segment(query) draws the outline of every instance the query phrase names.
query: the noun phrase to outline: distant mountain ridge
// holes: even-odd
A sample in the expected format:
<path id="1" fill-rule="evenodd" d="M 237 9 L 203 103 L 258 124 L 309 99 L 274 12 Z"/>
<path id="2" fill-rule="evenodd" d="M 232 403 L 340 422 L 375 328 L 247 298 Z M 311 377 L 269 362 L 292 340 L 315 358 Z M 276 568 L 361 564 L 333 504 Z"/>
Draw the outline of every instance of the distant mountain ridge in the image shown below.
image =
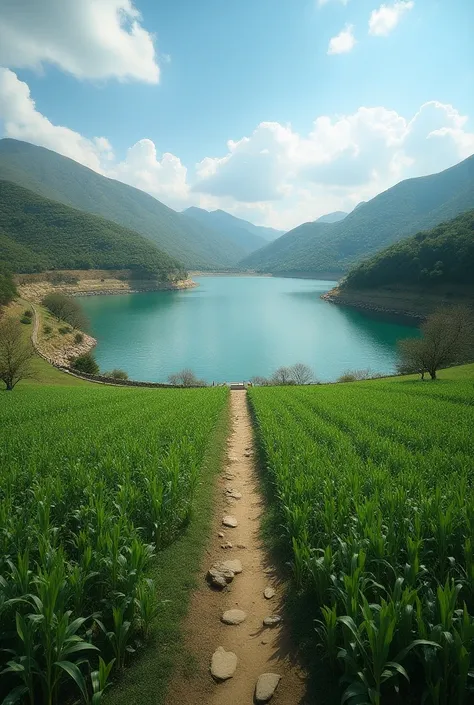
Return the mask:
<path id="1" fill-rule="evenodd" d="M 103 218 L 83 212 L 45 198 L 14 183 L 0 180 L 0 270 L 3 264 L 16 273 L 38 272 L 57 269 L 130 269 L 146 275 L 153 274 L 160 280 L 164 280 L 175 274 L 184 274 L 182 265 L 157 248 L 154 244 L 141 235 Z"/>
<path id="2" fill-rule="evenodd" d="M 336 211 L 331 213 L 324 215 L 318 218 L 315 222 L 320 223 L 333 223 L 338 222 L 344 219 L 349 213 L 341 211 Z"/>
<path id="3" fill-rule="evenodd" d="M 317 222 L 303 224 L 262 249 L 244 258 L 240 263 L 241 267 L 265 272 L 280 273 L 303 272 L 316 274 L 320 272 L 343 272 L 362 259 L 403 238 L 434 226 L 474 207 L 474 155 L 462 162 L 437 174 L 405 180 L 401 182 L 367 202 L 361 204 L 342 220 L 332 224 Z"/>
<path id="4" fill-rule="evenodd" d="M 259 230 L 266 231 L 270 230 L 278 237 L 281 233 L 269 228 L 261 228 L 221 210 L 208 211 L 197 207 L 189 207 L 183 213 L 187 216 L 195 219 L 204 226 L 209 227 L 231 240 L 248 254 L 268 244 L 268 240 L 258 234 Z"/>
<path id="5" fill-rule="evenodd" d="M 138 233 L 150 240 L 160 249 L 182 262 L 187 268 L 204 269 L 234 267 L 246 252 L 229 239 L 182 214 L 178 213 L 143 191 L 103 176 L 71 159 L 44 148 L 13 139 L 1 139 L 0 144 L 0 179 L 11 181 L 42 196 L 86 212 L 101 216 Z"/>
<path id="6" fill-rule="evenodd" d="M 226 237 L 248 254 L 265 246 L 268 241 L 250 231 L 246 226 L 251 224 L 237 218 L 230 214 L 220 210 L 214 211 L 207 211 L 202 208 L 191 207 L 182 212 L 187 216 L 194 219 L 203 225 L 212 229 Z"/>

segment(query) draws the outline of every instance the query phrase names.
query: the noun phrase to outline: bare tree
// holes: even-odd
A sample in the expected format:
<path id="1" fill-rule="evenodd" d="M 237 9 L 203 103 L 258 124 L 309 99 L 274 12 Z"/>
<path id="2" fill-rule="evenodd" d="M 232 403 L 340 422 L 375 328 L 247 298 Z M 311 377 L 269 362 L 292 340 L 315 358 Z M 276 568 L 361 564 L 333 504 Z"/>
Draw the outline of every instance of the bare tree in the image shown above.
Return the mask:
<path id="1" fill-rule="evenodd" d="M 309 384 L 314 381 L 314 375 L 310 367 L 302 363 L 297 363 L 289 368 L 292 381 L 293 381 L 298 385 L 304 385 Z"/>
<path id="2" fill-rule="evenodd" d="M 195 374 L 191 369 L 187 368 L 177 373 L 173 374 L 168 377 L 168 383 L 172 385 L 184 387 L 200 387 L 207 386 L 207 383 L 203 380 L 198 379 Z"/>
<path id="3" fill-rule="evenodd" d="M 255 386 L 268 386 L 270 385 L 270 381 L 269 379 L 262 376 L 255 376 L 250 379 L 251 384 Z"/>
<path id="4" fill-rule="evenodd" d="M 6 386 L 7 390 L 11 391 L 20 380 L 32 377 L 32 373 L 31 362 L 34 355 L 34 350 L 30 340 L 25 340 L 23 327 L 19 321 L 12 317 L 5 317 L 0 322 L 0 378 Z"/>
<path id="5" fill-rule="evenodd" d="M 419 372 L 423 377 L 425 371 L 430 374 L 431 379 L 436 379 L 438 369 L 458 363 L 466 362 L 474 353 L 474 324 L 471 312 L 467 307 L 461 306 L 454 307 L 441 307 L 428 317 L 421 327 L 422 337 L 418 339 L 403 340 L 399 342 L 400 358 L 398 367 L 399 371 Z"/>
<path id="6" fill-rule="evenodd" d="M 294 383 L 292 376 L 290 367 L 281 366 L 272 375 L 270 379 L 270 383 L 274 385 L 286 385 Z"/>

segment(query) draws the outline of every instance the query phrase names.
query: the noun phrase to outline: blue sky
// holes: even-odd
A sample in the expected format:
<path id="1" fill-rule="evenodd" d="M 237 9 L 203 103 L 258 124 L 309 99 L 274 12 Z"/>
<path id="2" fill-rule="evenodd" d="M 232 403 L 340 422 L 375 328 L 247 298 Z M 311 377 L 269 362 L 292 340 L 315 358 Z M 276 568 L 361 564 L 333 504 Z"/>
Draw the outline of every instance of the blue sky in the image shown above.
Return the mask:
<path id="1" fill-rule="evenodd" d="M 19 0 L 8 9 L 0 3 L 0 66 L 5 67 L 0 86 L 0 126 L 4 135 L 24 139 L 59 151 L 99 171 L 143 188 L 178 210 L 189 205 L 225 209 L 259 223 L 288 228 L 334 209 L 348 209 L 403 178 L 441 170 L 474 152 L 474 3 L 470 0 L 274 0 L 135 0 L 42 0 Z"/>

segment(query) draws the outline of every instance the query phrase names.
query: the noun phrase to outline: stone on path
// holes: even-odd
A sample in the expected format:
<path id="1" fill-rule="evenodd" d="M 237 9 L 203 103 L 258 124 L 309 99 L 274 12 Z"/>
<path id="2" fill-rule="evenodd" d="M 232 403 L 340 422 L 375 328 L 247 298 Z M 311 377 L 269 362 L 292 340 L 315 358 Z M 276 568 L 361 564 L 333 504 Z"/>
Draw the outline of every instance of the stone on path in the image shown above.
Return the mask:
<path id="1" fill-rule="evenodd" d="M 225 542 L 227 543 L 221 544 L 221 548 L 224 549 L 231 549 L 233 548 L 233 544 L 229 542 Z"/>
<path id="2" fill-rule="evenodd" d="M 267 703 L 272 697 L 281 679 L 280 674 L 270 673 L 265 673 L 260 675 L 257 681 L 255 693 L 255 699 L 257 703 Z"/>
<path id="3" fill-rule="evenodd" d="M 225 534 L 223 532 L 219 532 L 218 535 L 219 538 L 224 538 Z"/>
<path id="4" fill-rule="evenodd" d="M 229 571 L 235 574 L 242 573 L 243 568 L 242 567 L 241 561 L 237 559 L 227 560 L 218 565 L 225 571 Z"/>
<path id="5" fill-rule="evenodd" d="M 281 617 L 277 615 L 273 615 L 271 616 L 265 617 L 263 621 L 264 626 L 271 627 L 278 625 L 281 621 Z"/>
<path id="6" fill-rule="evenodd" d="M 222 622 L 228 625 L 237 625 L 241 623 L 245 620 L 247 615 L 244 611 L 237 609 L 231 609 L 224 612 L 221 618 Z"/>
<path id="7" fill-rule="evenodd" d="M 264 591 L 264 597 L 269 600 L 270 599 L 271 599 L 275 596 L 276 592 L 274 588 L 270 587 L 266 587 Z"/>
<path id="8" fill-rule="evenodd" d="M 231 652 L 226 652 L 222 646 L 219 646 L 214 653 L 211 660 L 211 675 L 217 680 L 221 681 L 229 679 L 234 675 L 237 665 L 237 657 L 235 653 Z"/>
<path id="9" fill-rule="evenodd" d="M 230 528 L 236 528 L 238 524 L 237 520 L 234 516 L 230 515 L 227 515 L 223 517 L 222 522 L 223 525 Z"/>
<path id="10" fill-rule="evenodd" d="M 207 579 L 210 584 L 215 587 L 222 589 L 226 587 L 228 583 L 232 582 L 235 575 L 235 571 L 228 567 L 223 564 L 214 564 L 209 570 L 207 575 Z"/>

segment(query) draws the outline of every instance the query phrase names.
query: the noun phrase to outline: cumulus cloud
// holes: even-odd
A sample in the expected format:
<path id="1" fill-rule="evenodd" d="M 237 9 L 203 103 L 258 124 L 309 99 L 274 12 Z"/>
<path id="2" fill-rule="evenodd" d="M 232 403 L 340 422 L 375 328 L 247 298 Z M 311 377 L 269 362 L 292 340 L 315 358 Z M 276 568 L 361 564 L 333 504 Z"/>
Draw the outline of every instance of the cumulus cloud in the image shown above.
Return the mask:
<path id="1" fill-rule="evenodd" d="M 190 205 L 199 205 L 210 210 L 220 208 L 257 223 L 288 229 L 332 210 L 350 210 L 360 201 L 369 199 L 403 179 L 435 172 L 453 165 L 474 152 L 474 133 L 468 130 L 467 119 L 454 106 L 435 101 L 426 102 L 413 116 L 405 116 L 381 106 L 363 107 L 348 115 L 317 117 L 307 135 L 299 133 L 290 126 L 272 122 L 262 122 L 248 135 L 228 142 L 221 155 L 204 157 L 193 169 L 188 169 L 177 156 L 166 152 L 160 155 L 156 145 L 150 139 L 142 139 L 128 149 L 123 159 L 117 159 L 106 136 L 86 137 L 65 126 L 56 125 L 38 111 L 27 87 L 11 70 L 0 69 L 0 121 L 4 127 L 4 136 L 25 140 L 52 149 L 81 163 L 106 176 L 117 179 L 146 191 L 174 208 L 180 209 Z"/>
<path id="2" fill-rule="evenodd" d="M 414 5 L 413 0 L 397 0 L 394 4 L 390 5 L 382 4 L 379 9 L 372 11 L 369 20 L 369 34 L 377 36 L 387 36 L 398 24 L 402 16 L 407 12 L 413 9 Z"/>
<path id="3" fill-rule="evenodd" d="M 159 81 L 159 68 L 152 35 L 142 27 L 140 14 L 131 0 L 9 0 L 0 3 L 0 64 L 12 68 L 31 68 L 40 70 L 44 64 L 52 64 L 80 79 L 104 79 L 112 77 L 122 80 L 131 79 L 154 83 Z"/>
<path id="4" fill-rule="evenodd" d="M 353 25 L 346 25 L 344 29 L 337 35 L 331 38 L 329 44 L 327 52 L 328 55 L 347 53 L 351 51 L 356 44 L 356 40 L 353 31 Z"/>

